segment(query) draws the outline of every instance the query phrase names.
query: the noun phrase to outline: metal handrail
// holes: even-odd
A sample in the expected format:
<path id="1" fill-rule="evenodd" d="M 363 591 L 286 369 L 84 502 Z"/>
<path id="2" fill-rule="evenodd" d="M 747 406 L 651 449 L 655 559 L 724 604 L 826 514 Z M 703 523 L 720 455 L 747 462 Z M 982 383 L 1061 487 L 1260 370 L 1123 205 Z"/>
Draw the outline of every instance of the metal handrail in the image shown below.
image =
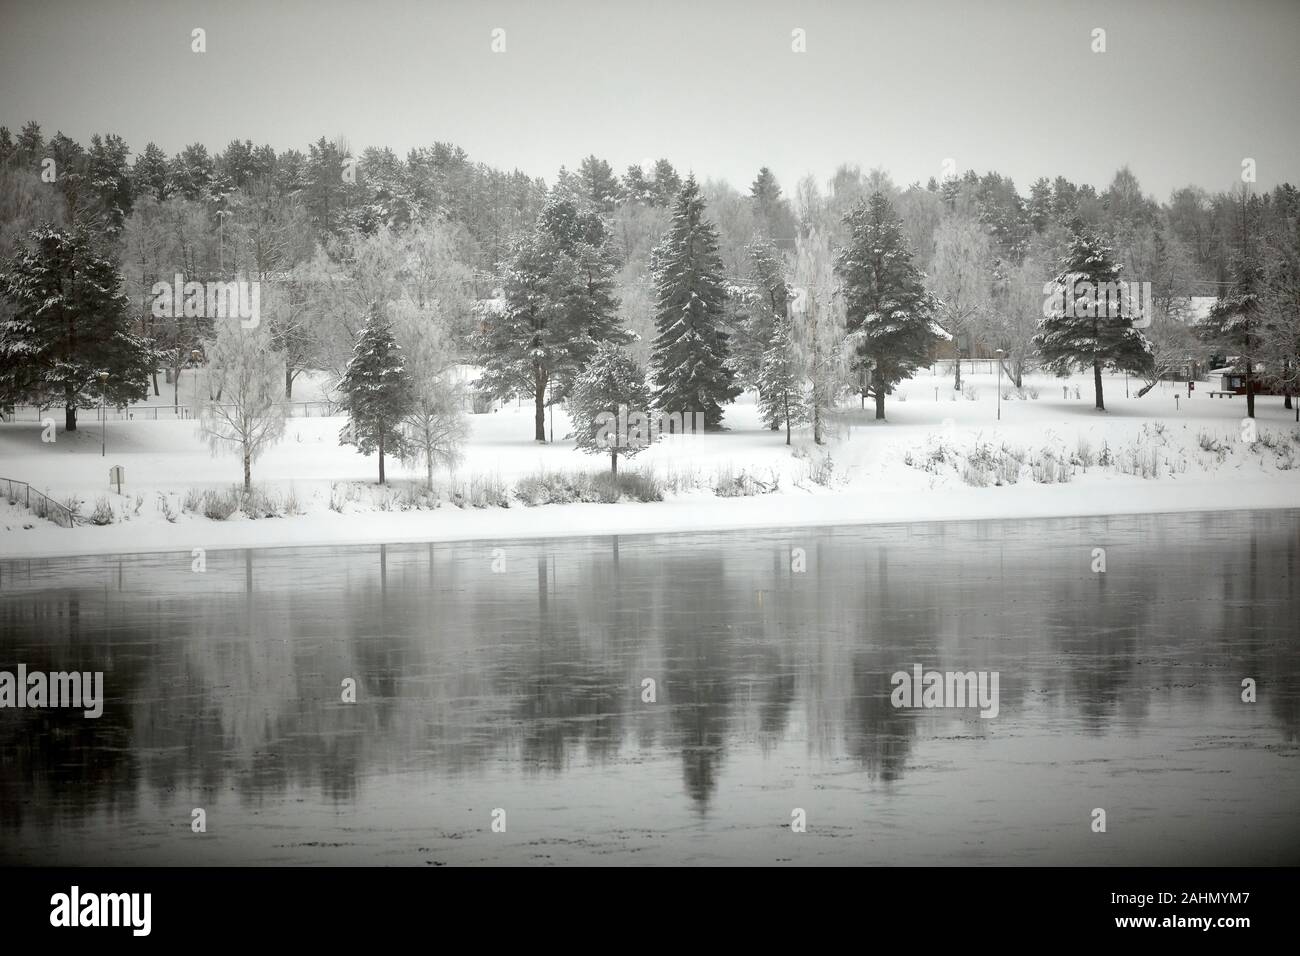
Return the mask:
<path id="1" fill-rule="evenodd" d="M 7 478 L 0 477 L 0 487 L 3 491 L 5 499 L 14 504 L 21 500 L 27 509 L 34 512 L 37 516 L 52 521 L 61 527 L 72 528 L 78 519 L 70 509 L 31 487 L 29 483 Z M 34 507 L 32 501 L 33 495 L 37 501 Z M 14 489 L 19 487 L 23 490 L 16 493 Z"/>

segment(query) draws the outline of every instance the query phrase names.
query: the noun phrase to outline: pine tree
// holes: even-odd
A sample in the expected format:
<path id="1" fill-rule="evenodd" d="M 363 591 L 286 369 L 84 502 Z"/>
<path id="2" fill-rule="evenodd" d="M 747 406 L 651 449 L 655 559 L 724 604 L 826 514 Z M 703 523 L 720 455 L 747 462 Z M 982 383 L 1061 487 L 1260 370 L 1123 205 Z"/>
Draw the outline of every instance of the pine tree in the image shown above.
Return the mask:
<path id="1" fill-rule="evenodd" d="M 841 251 L 835 267 L 843 286 L 849 336 L 855 355 L 854 365 L 863 382 L 863 395 L 874 395 L 876 420 L 885 419 L 885 395 L 927 361 L 937 337 L 931 320 L 933 301 L 924 288 L 924 276 L 915 266 L 903 235 L 901 222 L 883 193 L 876 192 L 856 206 L 845 218 L 850 231 L 848 245 Z"/>
<path id="2" fill-rule="evenodd" d="M 805 392 L 800 356 L 794 340 L 791 319 L 784 313 L 776 318 L 770 346 L 763 356 L 759 377 L 760 407 L 765 423 L 775 428 L 785 425 L 787 446 L 791 444 L 792 425 L 801 423 L 807 419 L 809 406 Z"/>
<path id="3" fill-rule="evenodd" d="M 677 198 L 670 230 L 655 251 L 656 276 L 656 323 L 658 332 L 652 354 L 655 407 L 666 413 L 703 413 L 706 430 L 719 428 L 723 414 L 721 405 L 732 401 L 740 392 L 729 364 L 728 334 L 720 325 L 726 296 L 716 227 L 704 217 L 704 204 L 692 175 Z"/>
<path id="4" fill-rule="evenodd" d="M 1062 261 L 1063 270 L 1056 278 L 1048 300 L 1047 311 L 1033 340 L 1047 368 L 1060 374 L 1091 366 L 1094 377 L 1096 409 L 1105 410 L 1101 372 L 1107 365 L 1142 374 L 1152 361 L 1148 343 L 1132 325 L 1134 306 L 1120 281 L 1122 267 L 1113 261 L 1111 248 L 1097 237 L 1076 229 L 1069 251 Z"/>
<path id="5" fill-rule="evenodd" d="M 478 363 L 484 370 L 478 384 L 500 399 L 524 394 L 533 397 L 535 441 L 545 441 L 545 406 L 563 399 L 571 382 L 602 341 L 625 342 L 630 336 L 619 326 L 614 261 L 608 231 L 598 214 L 580 212 L 574 201 L 554 195 L 543 209 L 533 230 L 518 239 L 504 267 L 504 309 L 485 313 L 473 340 Z"/>
<path id="6" fill-rule="evenodd" d="M 612 213 L 622 197 L 621 185 L 608 162 L 590 154 L 581 162 L 578 174 L 584 198 L 603 214 L 608 215 Z"/>
<path id="7" fill-rule="evenodd" d="M 128 301 L 121 291 L 122 280 L 112 260 L 96 252 L 85 230 L 70 232 L 47 224 L 32 231 L 5 273 L 0 274 L 0 290 L 11 306 L 0 318 L 0 406 L 22 403 L 41 405 L 63 402 L 66 431 L 76 431 L 78 407 L 95 407 L 102 401 L 118 407 L 147 398 L 147 382 L 155 357 L 145 341 L 132 332 Z"/>
<path id="8" fill-rule="evenodd" d="M 385 484 L 384 458 L 386 451 L 401 456 L 406 450 L 402 422 L 411 413 L 414 401 L 413 387 L 404 365 L 400 347 L 394 339 L 390 324 L 377 306 L 372 308 L 355 346 L 352 358 L 339 385 L 342 396 L 341 406 L 349 416 L 349 424 L 340 435 L 340 444 L 353 444 L 363 455 L 378 451 L 379 484 Z"/>
<path id="9" fill-rule="evenodd" d="M 576 448 L 591 454 L 610 453 L 611 473 L 616 474 L 619 453 L 630 458 L 645 449 L 657 435 L 649 424 L 650 396 L 643 369 L 621 346 L 607 341 L 599 345 L 585 369 L 577 377 L 566 405 L 575 433 Z"/>

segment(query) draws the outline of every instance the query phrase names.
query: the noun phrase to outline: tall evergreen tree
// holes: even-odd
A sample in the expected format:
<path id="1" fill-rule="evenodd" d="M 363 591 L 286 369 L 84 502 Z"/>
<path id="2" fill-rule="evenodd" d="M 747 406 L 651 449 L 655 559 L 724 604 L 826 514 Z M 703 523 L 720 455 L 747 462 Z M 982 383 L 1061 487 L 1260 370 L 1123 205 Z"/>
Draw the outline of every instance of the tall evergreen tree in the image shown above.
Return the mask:
<path id="1" fill-rule="evenodd" d="M 66 431 L 77 430 L 77 408 L 97 406 L 102 400 L 117 407 L 145 398 L 154 356 L 146 343 L 132 332 L 128 301 L 121 291 L 121 278 L 112 260 L 96 251 L 84 229 L 72 232 L 46 225 L 33 230 L 5 273 L 0 274 L 0 291 L 11 305 L 0 320 L 0 406 L 24 402 L 39 405 L 63 402 Z"/>
<path id="2" fill-rule="evenodd" d="M 1212 306 L 1208 316 L 1195 327 L 1204 343 L 1230 351 L 1229 359 L 1234 368 L 1243 375 L 1246 391 L 1246 417 L 1255 418 L 1255 392 L 1259 377 L 1257 366 L 1261 363 L 1264 339 L 1265 301 L 1266 294 L 1264 272 L 1256 257 L 1249 255 L 1238 255 L 1234 261 L 1233 272 L 1234 283 Z"/>
<path id="3" fill-rule="evenodd" d="M 341 404 L 349 417 L 349 424 L 340 435 L 340 444 L 354 444 L 363 455 L 378 451 L 379 484 L 385 484 L 385 452 L 400 455 L 407 452 L 402 422 L 412 411 L 415 396 L 410 377 L 404 366 L 401 350 L 393 335 L 391 325 L 376 305 L 371 311 L 357 341 L 352 358 L 339 385 L 342 396 Z"/>
<path id="4" fill-rule="evenodd" d="M 578 174 L 583 195 L 597 210 L 606 215 L 612 214 L 622 195 L 621 185 L 608 162 L 590 154 L 581 163 Z"/>
<path id="5" fill-rule="evenodd" d="M 503 309 L 485 312 L 472 342 L 483 370 L 479 385 L 498 398 L 526 395 L 533 397 L 535 441 L 545 441 L 545 405 L 562 399 L 575 376 L 602 342 L 625 343 L 629 337 L 618 323 L 614 260 L 608 230 L 598 214 L 581 211 L 573 201 L 557 194 L 548 201 L 531 232 L 519 238 L 503 268 L 505 275 Z"/>
<path id="6" fill-rule="evenodd" d="M 719 428 L 723 415 L 721 405 L 733 401 L 740 391 L 729 363 L 729 336 L 720 323 L 726 298 L 716 227 L 704 217 L 704 204 L 693 176 L 689 177 L 678 196 L 669 232 L 655 250 L 656 322 L 658 333 L 653 346 L 652 358 L 655 406 L 667 413 L 703 413 L 706 430 Z"/>
<path id="7" fill-rule="evenodd" d="M 1079 367 L 1093 369 L 1096 409 L 1105 410 L 1101 371 L 1108 366 L 1143 374 L 1151 361 L 1149 346 L 1142 334 L 1132 326 L 1135 306 L 1120 283 L 1122 267 L 1114 261 L 1110 247 L 1093 234 L 1076 229 L 1069 251 L 1062 261 L 1063 270 L 1056 278 L 1034 341 L 1046 367 L 1060 375 Z"/>
<path id="8" fill-rule="evenodd" d="M 883 194 L 879 190 L 853 208 L 844 219 L 850 230 L 848 245 L 839 254 L 835 269 L 841 280 L 845 302 L 847 330 L 855 355 L 854 366 L 862 381 L 863 395 L 874 396 L 876 420 L 885 419 L 885 397 L 893 387 L 927 362 L 937 338 L 932 320 L 933 302 L 924 287 L 924 276 L 915 266 L 903 235 L 902 223 Z"/>

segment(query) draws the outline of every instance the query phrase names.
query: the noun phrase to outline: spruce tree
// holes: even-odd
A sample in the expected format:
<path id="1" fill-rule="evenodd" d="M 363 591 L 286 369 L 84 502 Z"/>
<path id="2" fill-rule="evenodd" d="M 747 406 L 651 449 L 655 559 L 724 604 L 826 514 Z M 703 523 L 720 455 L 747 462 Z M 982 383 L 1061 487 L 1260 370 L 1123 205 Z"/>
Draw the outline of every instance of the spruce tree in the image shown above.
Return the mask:
<path id="1" fill-rule="evenodd" d="M 1265 310 L 1262 296 L 1265 284 L 1263 269 L 1254 257 L 1239 255 L 1233 261 L 1233 286 L 1213 304 L 1207 317 L 1197 324 L 1196 333 L 1206 344 L 1229 350 L 1234 368 L 1243 375 L 1246 392 L 1246 416 L 1255 418 L 1255 392 L 1258 382 L 1258 366 L 1263 351 Z"/>
<path id="2" fill-rule="evenodd" d="M 1135 307 L 1120 282 L 1122 267 L 1114 261 L 1111 248 L 1098 237 L 1076 229 L 1069 251 L 1062 261 L 1063 270 L 1054 280 L 1034 342 L 1046 368 L 1063 375 L 1074 369 L 1091 367 L 1093 371 L 1096 409 L 1105 411 L 1101 370 L 1108 365 L 1136 373 L 1143 373 L 1152 361 L 1148 343 L 1139 331 L 1131 326 Z"/>
<path id="3" fill-rule="evenodd" d="M 805 392 L 799 351 L 794 340 L 791 319 L 784 313 L 777 317 L 770 345 L 762 360 L 759 379 L 760 407 L 765 423 L 774 428 L 784 426 L 786 433 L 786 445 L 791 445 L 792 426 L 807 420 L 809 406 Z"/>
<path id="4" fill-rule="evenodd" d="M 740 392 L 729 364 L 728 335 L 721 322 L 726 295 L 716 227 L 704 217 L 704 204 L 693 176 L 689 177 L 678 196 L 669 232 L 655 250 L 656 322 L 658 333 L 653 345 L 652 358 L 655 406 L 666 413 L 703 413 L 706 429 L 719 429 L 723 414 L 721 405 L 732 401 Z"/>
<path id="5" fill-rule="evenodd" d="M 484 369 L 479 386 L 500 399 L 526 394 L 534 399 L 534 439 L 545 442 L 545 406 L 565 397 L 571 382 L 602 342 L 625 343 L 630 337 L 619 324 L 615 282 L 615 264 L 608 230 L 598 214 L 581 211 L 572 200 L 554 194 L 543 209 L 533 230 L 517 240 L 505 264 L 504 309 L 484 314 L 473 341 L 478 363 Z"/>
<path id="6" fill-rule="evenodd" d="M 154 364 L 154 354 L 145 341 L 132 332 L 127 300 L 121 291 L 121 277 L 112 261 L 95 250 L 85 230 L 68 231 L 46 224 L 32 231 L 5 273 L 0 274 L 0 291 L 12 306 L 0 316 L 0 406 L 24 403 L 43 405 L 62 402 L 65 409 L 65 430 L 76 431 L 78 408 L 94 407 L 103 402 L 118 407 L 147 398 L 147 381 Z"/>
<path id="7" fill-rule="evenodd" d="M 610 453 L 611 473 L 617 474 L 618 454 L 631 457 L 648 447 L 654 435 L 649 426 L 650 396 L 643 369 L 625 350 L 616 344 L 607 342 L 599 346 L 586 367 L 577 378 L 566 404 L 575 432 L 575 444 L 582 451 L 593 454 Z M 619 431 L 626 423 L 633 425 L 627 432 Z"/>
<path id="8" fill-rule="evenodd" d="M 349 417 L 349 425 L 340 433 L 340 444 L 353 444 L 363 455 L 378 451 L 379 484 L 385 484 L 385 452 L 400 455 L 407 453 L 402 422 L 412 411 L 415 396 L 410 377 L 404 366 L 401 348 L 394 339 L 391 325 L 376 305 L 371 311 L 355 345 L 353 353 L 339 386 L 342 396 L 341 405 Z"/>
<path id="9" fill-rule="evenodd" d="M 855 353 L 854 366 L 863 382 L 863 395 L 874 395 L 876 420 L 885 419 L 885 395 L 927 361 L 937 337 L 931 318 L 934 303 L 924 287 L 924 275 L 915 267 L 902 230 L 902 223 L 883 194 L 878 191 L 862 201 L 844 217 L 850 233 L 848 244 L 837 257 L 836 272 L 841 280 L 846 309 L 846 321 L 850 343 Z"/>

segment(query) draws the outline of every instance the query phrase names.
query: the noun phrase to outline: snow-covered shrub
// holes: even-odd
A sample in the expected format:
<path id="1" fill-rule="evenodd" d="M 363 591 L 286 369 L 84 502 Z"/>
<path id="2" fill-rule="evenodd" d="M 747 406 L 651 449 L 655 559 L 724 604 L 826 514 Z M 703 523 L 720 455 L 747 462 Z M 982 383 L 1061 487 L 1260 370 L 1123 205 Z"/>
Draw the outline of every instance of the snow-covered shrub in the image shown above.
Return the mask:
<path id="1" fill-rule="evenodd" d="M 158 493 L 158 508 L 161 512 L 168 523 L 175 523 L 179 515 L 173 510 L 169 498 L 164 493 Z M 194 509 L 197 510 L 197 504 Z"/>
<path id="2" fill-rule="evenodd" d="M 768 482 L 763 481 L 742 469 L 738 474 L 733 474 L 720 468 L 717 473 L 712 488 L 717 497 L 739 497 L 754 496 L 772 493 L 779 490 L 779 476 L 773 471 Z"/>
<path id="3" fill-rule="evenodd" d="M 963 390 L 963 394 L 966 399 L 970 401 L 978 401 L 979 391 L 974 385 L 966 385 Z"/>
<path id="4" fill-rule="evenodd" d="M 103 526 L 111 524 L 115 521 L 115 513 L 111 503 L 106 496 L 102 496 L 97 499 L 94 508 L 88 519 L 93 524 L 99 526 Z"/>
<path id="5" fill-rule="evenodd" d="M 1083 436 L 1078 436 L 1075 460 L 1079 466 L 1085 469 L 1093 466 L 1096 460 L 1090 444 Z"/>
<path id="6" fill-rule="evenodd" d="M 59 503 L 66 508 L 74 520 L 80 517 L 80 512 L 83 502 L 75 496 L 70 496 L 60 500 Z M 16 504 L 16 500 L 11 500 L 10 505 Z"/>
<path id="7" fill-rule="evenodd" d="M 209 489 L 204 491 L 202 497 L 202 513 L 211 520 L 225 520 L 238 511 L 240 506 L 240 494 L 238 490 L 234 489 L 219 491 Z"/>

